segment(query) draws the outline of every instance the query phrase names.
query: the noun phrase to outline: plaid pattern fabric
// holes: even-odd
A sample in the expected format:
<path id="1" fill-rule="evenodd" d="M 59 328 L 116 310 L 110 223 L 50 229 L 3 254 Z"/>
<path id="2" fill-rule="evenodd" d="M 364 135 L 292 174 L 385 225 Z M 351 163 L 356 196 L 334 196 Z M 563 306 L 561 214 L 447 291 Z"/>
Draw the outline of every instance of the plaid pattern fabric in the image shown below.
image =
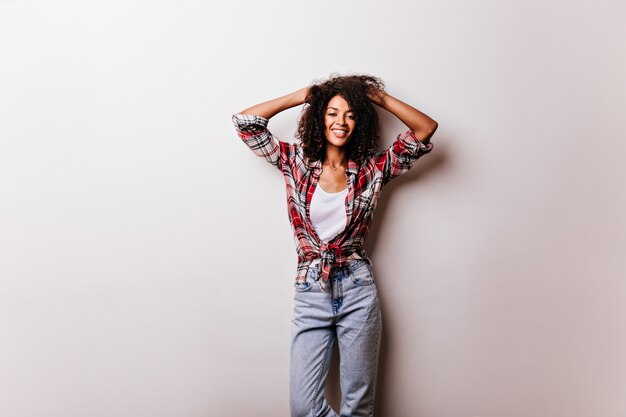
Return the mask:
<path id="1" fill-rule="evenodd" d="M 325 288 L 332 267 L 345 265 L 351 259 L 363 259 L 372 264 L 362 247 L 369 230 L 371 221 L 382 187 L 392 179 L 408 171 L 416 160 L 433 149 L 432 143 L 426 144 L 420 143 L 410 130 L 399 135 L 393 144 L 385 150 L 376 153 L 360 166 L 350 159 L 346 171 L 348 190 L 346 204 L 347 224 L 343 231 L 326 243 L 320 241 L 310 220 L 310 204 L 322 170 L 322 162 L 309 160 L 304 155 L 301 145 L 297 143 L 292 144 L 276 139 L 267 128 L 268 119 L 253 115 L 235 114 L 232 119 L 239 136 L 248 147 L 257 155 L 264 158 L 282 172 L 286 185 L 286 191 L 289 219 L 293 229 L 298 261 L 296 281 L 305 281 L 308 268 L 313 259 L 321 258 L 321 277 L 320 285 Z"/>

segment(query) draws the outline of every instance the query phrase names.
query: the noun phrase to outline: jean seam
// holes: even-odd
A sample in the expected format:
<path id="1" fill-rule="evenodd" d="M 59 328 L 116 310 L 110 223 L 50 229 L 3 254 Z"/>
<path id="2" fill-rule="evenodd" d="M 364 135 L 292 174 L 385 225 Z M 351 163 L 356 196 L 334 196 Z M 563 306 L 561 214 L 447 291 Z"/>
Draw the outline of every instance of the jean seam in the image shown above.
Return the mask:
<path id="1" fill-rule="evenodd" d="M 379 359 L 381 339 L 381 334 L 382 320 L 380 306 L 380 304 L 377 300 L 378 307 L 376 333 L 377 342 L 376 349 L 376 354 L 374 376 L 374 381 L 372 389 L 372 394 L 370 402 L 370 408 L 369 413 L 370 417 L 373 416 L 375 396 L 376 394 L 376 388 L 378 380 L 378 375 Z"/>
<path id="2" fill-rule="evenodd" d="M 321 386 L 321 382 L 323 371 L 329 355 L 332 351 L 332 347 L 335 339 L 334 335 L 330 336 L 327 345 L 318 374 L 316 378 L 316 388 L 314 394 L 314 401 L 311 414 L 313 416 L 316 412 L 315 408 L 318 404 L 317 405 L 317 400 L 320 390 Z"/>

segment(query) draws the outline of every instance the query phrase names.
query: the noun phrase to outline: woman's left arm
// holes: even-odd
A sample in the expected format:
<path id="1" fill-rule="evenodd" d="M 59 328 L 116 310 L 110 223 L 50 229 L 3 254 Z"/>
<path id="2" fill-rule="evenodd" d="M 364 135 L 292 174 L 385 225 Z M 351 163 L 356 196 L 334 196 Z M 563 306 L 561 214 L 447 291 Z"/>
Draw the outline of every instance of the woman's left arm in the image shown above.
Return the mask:
<path id="1" fill-rule="evenodd" d="M 369 95 L 372 102 L 392 113 L 406 125 L 413 132 L 415 136 L 421 143 L 428 144 L 431 138 L 438 126 L 437 122 L 422 112 L 381 90 L 371 91 Z"/>

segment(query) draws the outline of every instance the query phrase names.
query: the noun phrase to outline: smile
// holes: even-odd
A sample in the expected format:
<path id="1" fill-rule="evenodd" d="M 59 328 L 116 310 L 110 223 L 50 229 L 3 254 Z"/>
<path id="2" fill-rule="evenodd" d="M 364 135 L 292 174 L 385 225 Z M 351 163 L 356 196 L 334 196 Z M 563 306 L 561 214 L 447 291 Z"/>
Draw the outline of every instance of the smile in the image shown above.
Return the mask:
<path id="1" fill-rule="evenodd" d="M 331 130 L 337 137 L 342 138 L 346 137 L 348 135 L 348 131 L 344 129 L 331 129 Z"/>

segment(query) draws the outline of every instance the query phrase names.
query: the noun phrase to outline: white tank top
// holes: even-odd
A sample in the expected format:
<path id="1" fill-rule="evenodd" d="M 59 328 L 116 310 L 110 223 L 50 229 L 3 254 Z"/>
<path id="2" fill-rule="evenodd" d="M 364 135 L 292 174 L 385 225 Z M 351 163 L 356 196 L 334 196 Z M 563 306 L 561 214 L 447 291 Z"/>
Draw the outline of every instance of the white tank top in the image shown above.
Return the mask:
<path id="1" fill-rule="evenodd" d="M 312 225 L 321 241 L 326 243 L 338 234 L 345 228 L 347 219 L 345 205 L 345 199 L 348 193 L 348 188 L 338 192 L 332 193 L 327 192 L 318 184 L 313 194 L 310 207 L 310 216 Z M 319 258 L 312 261 L 311 266 L 316 265 L 320 260 Z"/>

